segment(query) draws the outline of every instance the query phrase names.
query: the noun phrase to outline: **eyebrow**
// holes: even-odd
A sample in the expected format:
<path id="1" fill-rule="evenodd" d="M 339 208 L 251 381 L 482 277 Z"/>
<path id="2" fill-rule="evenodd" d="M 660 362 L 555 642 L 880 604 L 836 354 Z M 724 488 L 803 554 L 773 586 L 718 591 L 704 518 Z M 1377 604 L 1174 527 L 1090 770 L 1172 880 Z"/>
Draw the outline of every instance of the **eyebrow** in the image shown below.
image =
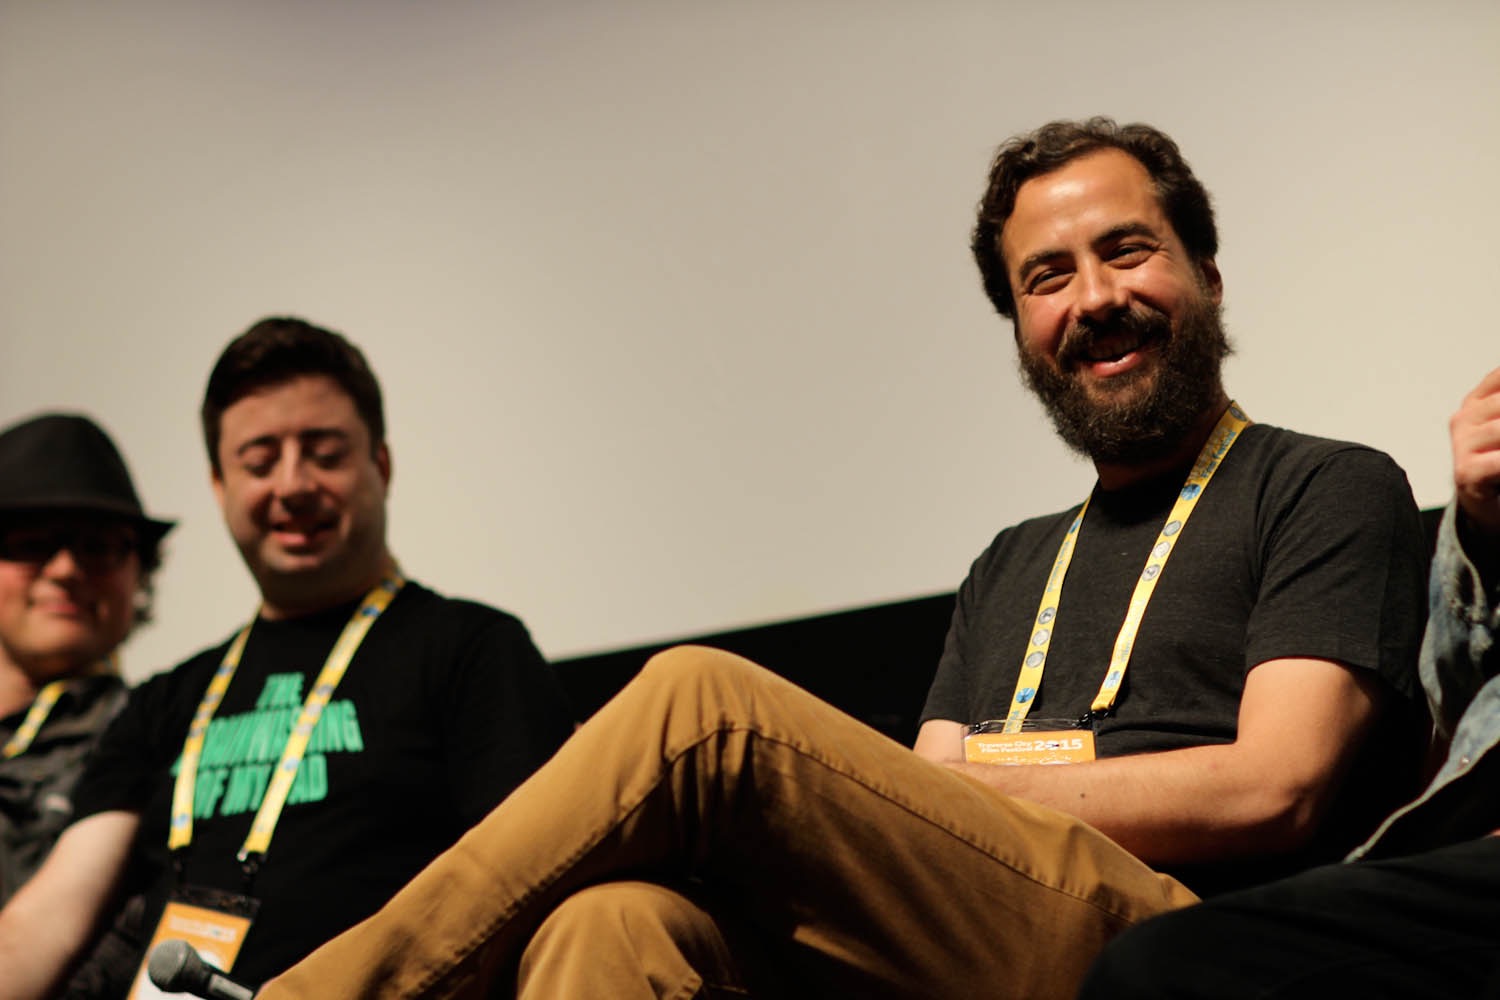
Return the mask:
<path id="1" fill-rule="evenodd" d="M 1129 236 L 1144 236 L 1160 240 L 1160 235 L 1154 228 L 1143 222 L 1135 221 L 1118 224 L 1105 231 L 1090 242 L 1095 245 L 1113 242 Z M 1015 275 L 1022 278 L 1031 270 L 1043 263 L 1067 255 L 1067 251 L 1057 248 L 1050 248 L 1028 255 L 1019 265 Z"/>

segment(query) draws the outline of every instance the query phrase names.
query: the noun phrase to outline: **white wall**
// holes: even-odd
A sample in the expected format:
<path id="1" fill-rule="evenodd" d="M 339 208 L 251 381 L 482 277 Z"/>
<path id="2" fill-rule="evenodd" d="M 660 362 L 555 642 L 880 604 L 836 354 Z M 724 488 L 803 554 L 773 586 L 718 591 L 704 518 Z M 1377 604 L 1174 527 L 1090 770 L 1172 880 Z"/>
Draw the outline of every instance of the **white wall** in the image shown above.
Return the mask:
<path id="1" fill-rule="evenodd" d="M 1090 484 L 1089 468 L 1065 454 L 1014 377 L 1010 331 L 984 301 L 965 241 L 990 154 L 1004 137 L 1054 117 L 1107 113 L 1172 132 L 1217 199 L 1230 328 L 1241 351 L 1228 370 L 1230 388 L 1256 419 L 1378 444 L 1399 458 L 1424 505 L 1447 499 L 1446 415 L 1500 354 L 1492 307 L 1500 262 L 1500 5 L 1488 0 L 1308 0 L 1262 3 L 923 0 L 519 0 L 507 3 L 132 0 L 129 4 L 0 1 L 0 424 L 49 406 L 87 409 L 116 433 L 152 510 L 181 519 L 160 584 L 158 623 L 132 640 L 127 670 L 141 677 L 226 634 L 253 610 L 254 591 L 218 521 L 194 420 L 201 387 L 222 344 L 263 314 L 292 312 L 343 331 L 365 347 L 386 387 L 394 458 L 393 545 L 409 572 L 444 589 L 516 610 L 552 656 L 952 589 L 999 526 L 1076 500 Z"/>

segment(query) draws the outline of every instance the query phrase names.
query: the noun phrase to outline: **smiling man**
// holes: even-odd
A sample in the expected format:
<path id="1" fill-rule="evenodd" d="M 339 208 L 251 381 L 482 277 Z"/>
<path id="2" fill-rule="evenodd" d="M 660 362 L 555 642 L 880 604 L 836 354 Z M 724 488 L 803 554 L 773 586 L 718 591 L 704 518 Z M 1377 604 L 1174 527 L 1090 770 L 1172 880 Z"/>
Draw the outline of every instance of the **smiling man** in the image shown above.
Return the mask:
<path id="1" fill-rule="evenodd" d="M 1252 423 L 1223 391 L 1217 241 L 1207 194 L 1162 132 L 1100 120 L 1049 124 L 1000 148 L 972 243 L 993 304 L 1013 322 L 1023 370 L 1068 444 L 1092 460 L 1099 480 L 1085 504 L 1002 531 L 964 581 L 914 752 L 900 747 L 758 667 L 713 649 L 678 649 L 657 657 L 534 776 L 375 915 L 266 986 L 261 999 L 374 997 L 652 998 L 674 996 L 1071 997 L 1092 956 L 1124 927 L 1228 885 L 1245 884 L 1334 855 L 1367 831 L 1419 762 L 1420 745 L 1398 738 L 1412 703 L 1422 596 L 1422 540 L 1406 477 L 1384 454 Z"/>
<path id="2" fill-rule="evenodd" d="M 547 758 L 573 728 L 560 687 L 517 618 L 479 604 L 445 598 L 405 578 L 386 544 L 386 499 L 392 473 L 380 389 L 361 352 L 339 335 L 293 318 L 259 322 L 227 347 L 209 379 L 201 414 L 215 497 L 262 598 L 258 613 L 234 638 L 141 685 L 107 731 L 76 790 L 77 816 L 40 872 L 0 915 L 0 998 L 51 996 L 124 898 L 130 901 L 67 989 L 69 995 L 111 998 L 141 984 L 144 950 L 153 939 L 183 937 L 241 981 L 254 985 L 291 964 L 320 942 L 368 915 Z"/>
<path id="3" fill-rule="evenodd" d="M 1433 714 L 1435 745 L 1448 751 L 1424 792 L 1384 821 L 1375 835 L 1345 860 L 1169 913 L 1132 929 L 1105 948 L 1079 995 L 1081 1000 L 1288 1000 L 1332 996 L 1411 998 L 1500 996 L 1500 938 L 1494 933 L 1500 910 L 1500 803 L 1493 784 L 1500 759 L 1500 382 L 1500 368 L 1486 374 L 1449 420 L 1454 496 L 1438 527 L 1420 672 Z"/>
<path id="4" fill-rule="evenodd" d="M 146 517 L 121 454 L 104 430 L 82 414 L 46 413 L 0 431 L 0 747 L 0 903 L 14 894 L 38 867 L 73 813 L 72 795 L 88 751 L 123 702 L 125 686 L 116 669 L 117 651 L 138 623 L 149 619 L 153 576 L 160 563 L 161 541 L 174 524 Z"/>

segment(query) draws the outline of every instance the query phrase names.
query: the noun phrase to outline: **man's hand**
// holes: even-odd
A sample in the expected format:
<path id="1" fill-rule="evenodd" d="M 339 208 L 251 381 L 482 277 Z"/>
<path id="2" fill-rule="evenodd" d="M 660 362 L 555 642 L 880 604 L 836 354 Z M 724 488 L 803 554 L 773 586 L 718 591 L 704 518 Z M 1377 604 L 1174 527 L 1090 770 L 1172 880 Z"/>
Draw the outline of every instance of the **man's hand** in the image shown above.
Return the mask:
<path id="1" fill-rule="evenodd" d="M 1474 541 L 1493 554 L 1500 546 L 1500 367 L 1487 374 L 1474 390 L 1465 397 L 1460 407 L 1450 420 L 1450 428 L 1454 466 L 1455 493 L 1458 507 Z"/>

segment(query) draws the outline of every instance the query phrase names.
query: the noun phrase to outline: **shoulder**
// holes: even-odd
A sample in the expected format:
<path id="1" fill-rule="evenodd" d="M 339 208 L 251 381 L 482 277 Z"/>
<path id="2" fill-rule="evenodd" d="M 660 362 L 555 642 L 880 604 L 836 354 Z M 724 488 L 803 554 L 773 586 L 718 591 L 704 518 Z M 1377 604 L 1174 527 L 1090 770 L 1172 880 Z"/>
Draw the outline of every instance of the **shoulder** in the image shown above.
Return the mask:
<path id="1" fill-rule="evenodd" d="M 983 577 L 1017 559 L 1023 560 L 1026 565 L 1032 565 L 1038 552 L 1045 552 L 1046 559 L 1042 565 L 1049 565 L 1064 534 L 1082 507 L 1081 503 L 1066 510 L 1028 519 L 1001 530 L 982 553 L 975 559 L 970 572 L 970 578 Z"/>
<path id="2" fill-rule="evenodd" d="M 134 686 L 129 692 L 126 703 L 128 711 L 171 703 L 183 697 L 198 697 L 206 687 L 212 675 L 222 660 L 233 638 L 214 646 L 201 650 L 187 659 L 168 669 L 157 672 Z"/>
<path id="3" fill-rule="evenodd" d="M 1226 481 L 1237 483 L 1233 491 L 1220 491 L 1253 501 L 1264 510 L 1326 510 L 1347 514 L 1352 505 L 1415 512 L 1415 502 L 1405 473 L 1390 455 L 1364 444 L 1309 435 L 1259 423 L 1248 428 L 1225 461 L 1223 472 Z"/>
<path id="4" fill-rule="evenodd" d="M 528 630 L 519 617 L 508 612 L 474 600 L 446 596 L 419 583 L 409 581 L 385 614 L 390 623 L 384 631 L 388 638 L 400 642 L 416 642 L 438 656 L 460 655 L 482 649 L 491 653 L 510 653 L 527 657 L 538 656 Z"/>
<path id="5" fill-rule="evenodd" d="M 1391 456 L 1377 449 L 1360 443 L 1320 437 L 1265 424 L 1255 424 L 1246 429 L 1231 455 L 1237 463 L 1274 478 L 1293 478 L 1331 469 L 1341 474 L 1353 477 L 1367 476 L 1405 484 L 1405 474 Z"/>
<path id="6" fill-rule="evenodd" d="M 421 620 L 438 627 L 465 630 L 496 629 L 525 632 L 525 625 L 514 614 L 478 601 L 447 596 L 417 582 L 409 581 L 392 604 L 389 613 L 395 619 Z"/>

